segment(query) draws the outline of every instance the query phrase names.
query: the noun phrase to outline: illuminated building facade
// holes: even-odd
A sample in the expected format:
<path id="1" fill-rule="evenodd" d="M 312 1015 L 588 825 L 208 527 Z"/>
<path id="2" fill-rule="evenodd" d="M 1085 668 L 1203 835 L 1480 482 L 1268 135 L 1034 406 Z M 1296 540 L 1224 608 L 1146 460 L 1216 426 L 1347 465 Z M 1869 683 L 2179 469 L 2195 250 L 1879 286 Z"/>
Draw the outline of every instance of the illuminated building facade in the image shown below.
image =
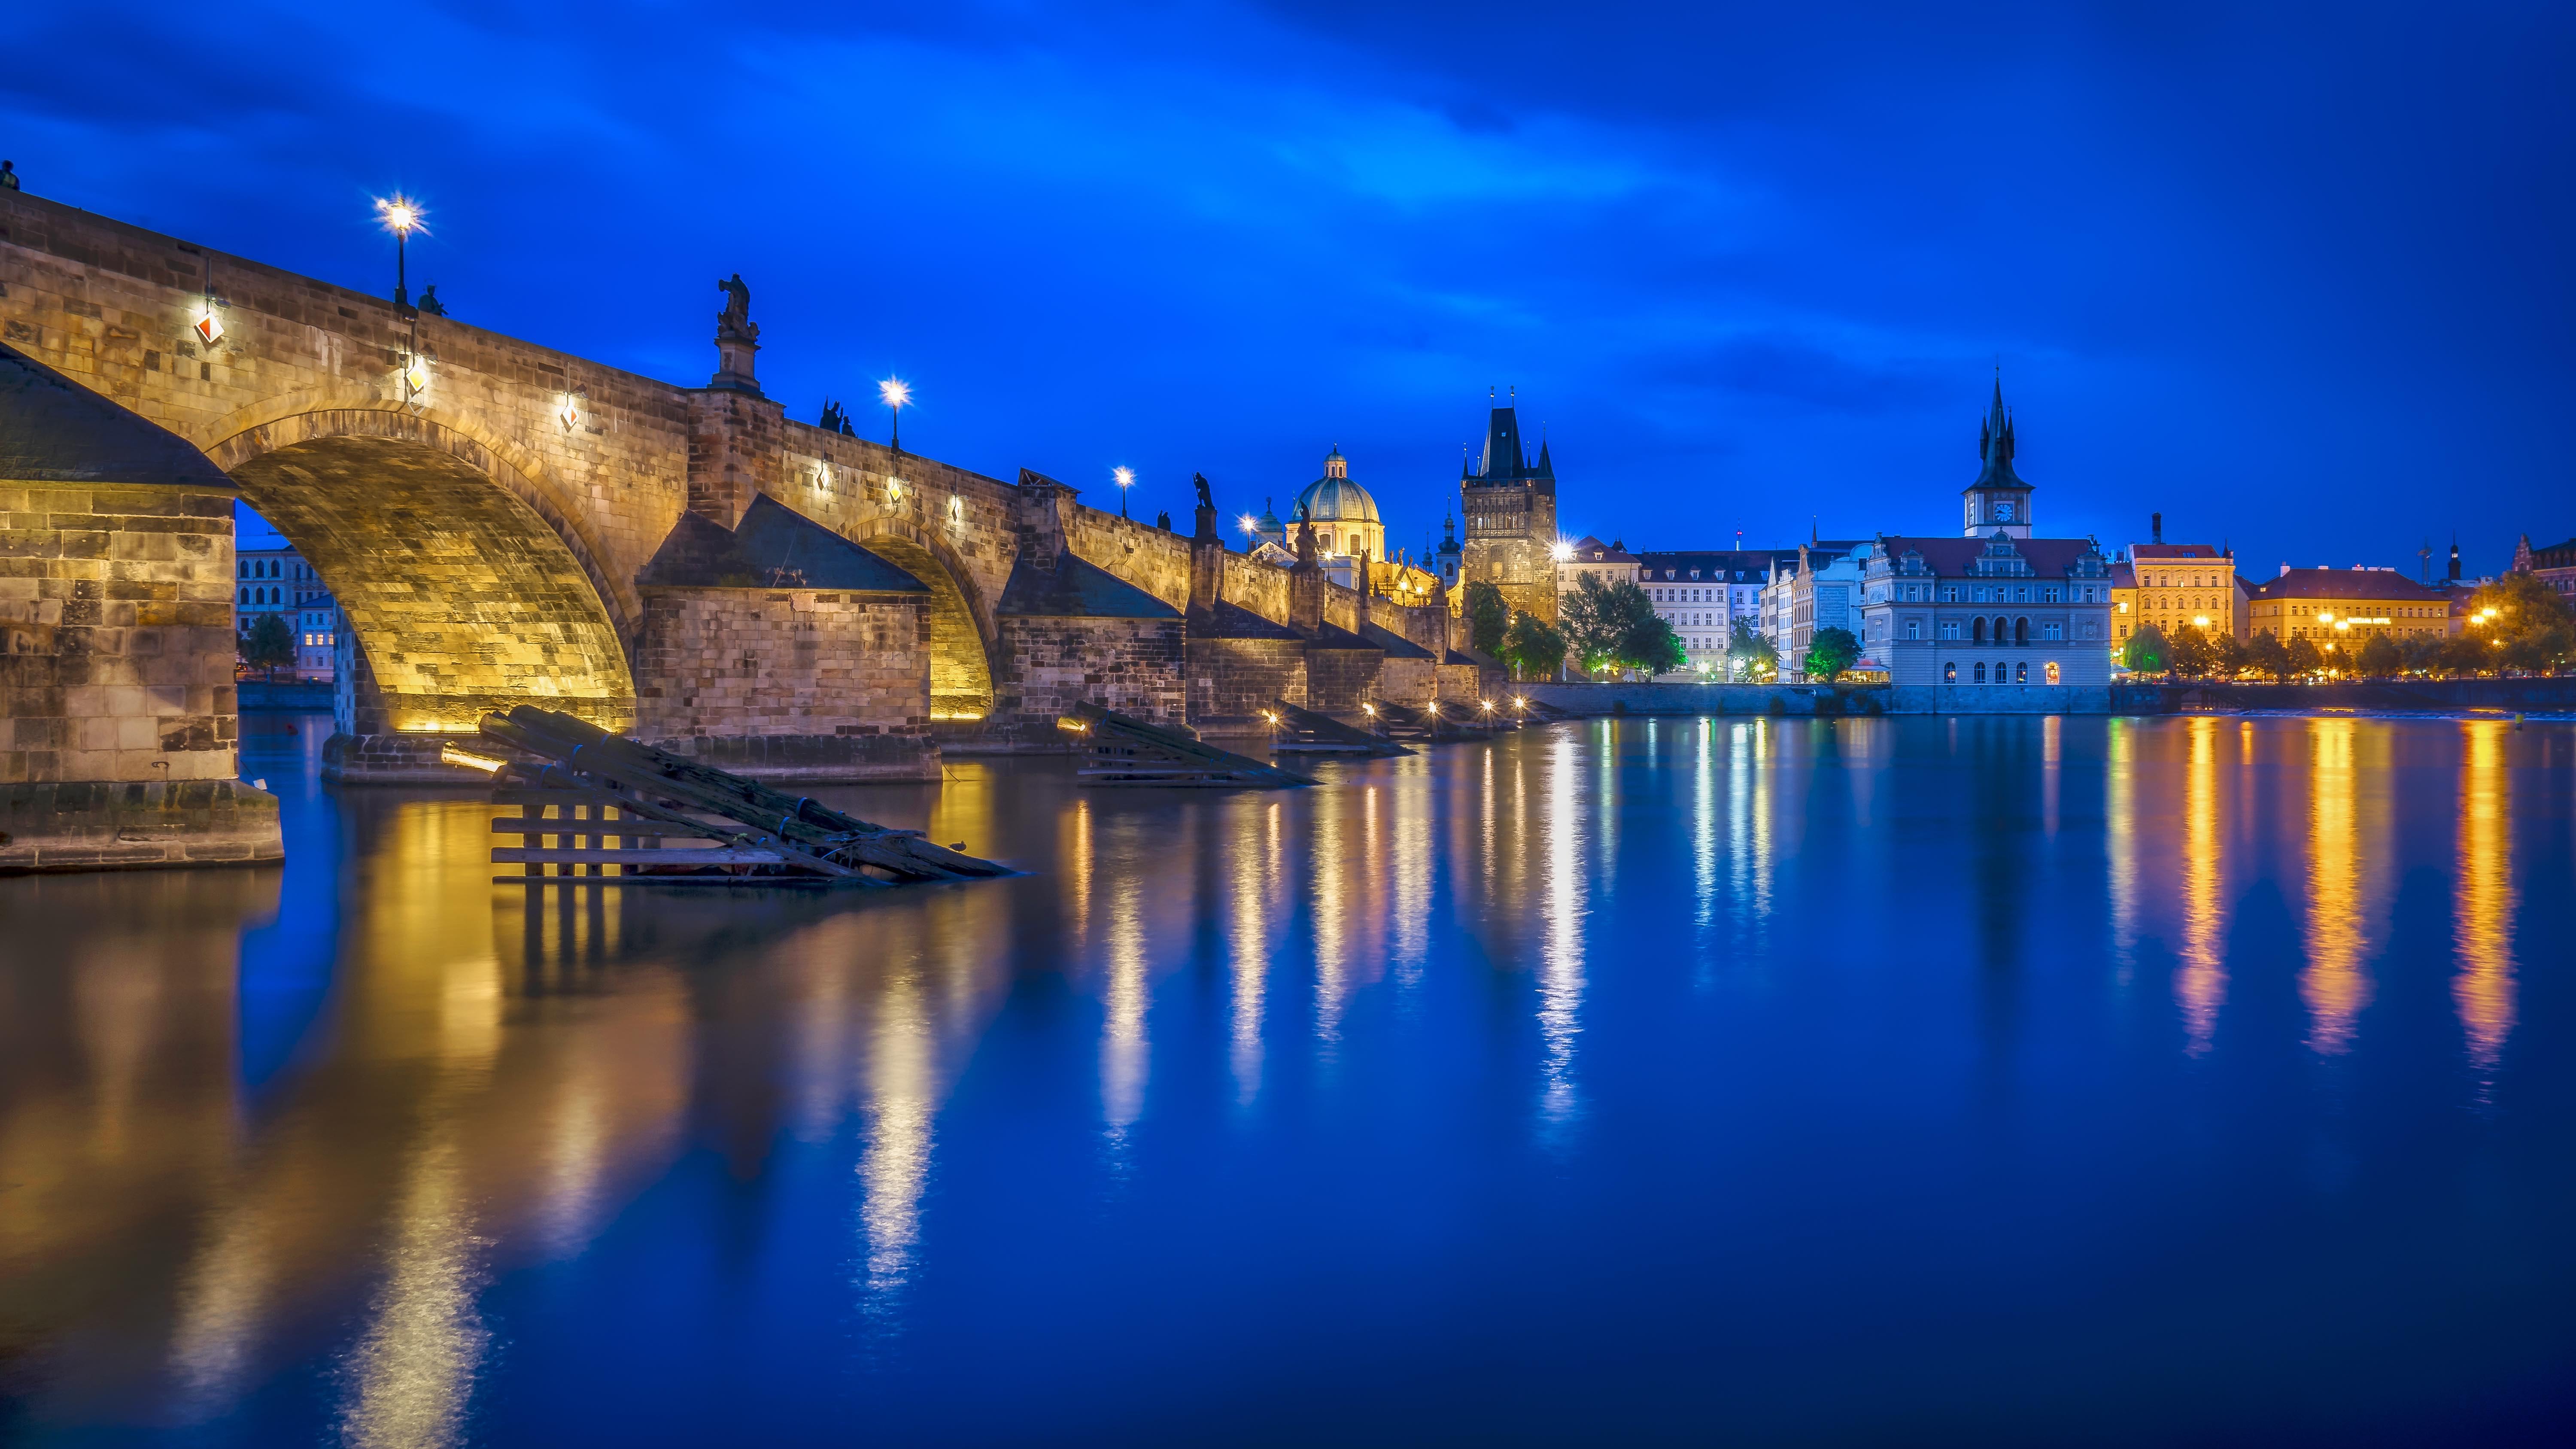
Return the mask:
<path id="1" fill-rule="evenodd" d="M 1980 435 L 1981 473 L 1964 491 L 1967 534 L 1958 538 L 1878 536 L 1858 551 L 1861 669 L 1884 673 L 1896 685 L 2104 685 L 2110 681 L 2112 565 L 2093 540 L 2033 537 L 2032 486 L 2014 471 L 2015 434 L 1998 386 Z"/>
<path id="2" fill-rule="evenodd" d="M 2151 541 L 2130 545 L 2113 572 L 2112 642 L 2119 645 L 2141 626 L 2152 624 L 2169 638 L 2187 624 L 2213 636 L 2223 633 L 2246 637 L 2246 593 L 2238 587 L 2231 549 L 2208 544 L 2175 544 L 2162 541 L 2161 514 L 2151 516 Z"/>
<path id="3" fill-rule="evenodd" d="M 1462 467 L 1461 512 L 1467 523 L 1460 563 L 1461 584 L 1492 583 L 1499 588 L 1510 607 L 1553 623 L 1558 616 L 1557 561 L 1557 483 L 1544 439 L 1534 464 L 1525 455 L 1514 406 L 1492 408 L 1482 461 Z"/>
<path id="4" fill-rule="evenodd" d="M 2576 537 L 2549 547 L 2534 548 L 2527 533 L 2519 538 L 2512 566 L 2512 572 L 2531 573 L 2549 585 L 2572 606 L 2576 606 Z"/>
<path id="5" fill-rule="evenodd" d="M 2451 592 L 2406 579 L 2395 568 L 2372 566 L 2297 569 L 2284 564 L 2279 575 L 2252 590 L 2251 631 L 2272 633 L 2284 641 L 2308 638 L 2324 649 L 2358 648 L 2373 636 L 2442 638 L 2458 631 Z"/>
<path id="6" fill-rule="evenodd" d="M 1713 676 L 1724 675 L 1733 626 L 1738 622 L 1760 629 L 1762 591 L 1782 564 L 1795 565 L 1797 550 L 1648 551 L 1637 554 L 1641 586 L 1681 639 L 1694 672 L 1704 668 Z M 1856 545 L 1838 544 L 1824 547 L 1848 548 Z"/>

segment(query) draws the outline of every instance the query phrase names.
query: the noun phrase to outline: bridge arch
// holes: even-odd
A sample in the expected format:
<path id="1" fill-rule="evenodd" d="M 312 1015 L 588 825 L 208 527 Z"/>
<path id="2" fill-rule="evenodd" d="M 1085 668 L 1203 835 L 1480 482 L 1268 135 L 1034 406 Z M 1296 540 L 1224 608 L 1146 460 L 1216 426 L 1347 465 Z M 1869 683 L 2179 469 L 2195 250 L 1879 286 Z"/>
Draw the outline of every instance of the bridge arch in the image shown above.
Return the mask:
<path id="1" fill-rule="evenodd" d="M 206 451 L 247 501 L 298 547 L 349 616 L 368 694 L 343 726 L 360 734 L 468 730 L 487 709 L 538 700 L 621 729 L 631 722 L 635 693 L 631 667 L 634 615 L 586 537 L 526 469 L 452 421 L 378 406 L 296 412 L 233 432 Z"/>
<path id="2" fill-rule="evenodd" d="M 843 534 L 912 574 L 931 590 L 931 710 L 933 719 L 980 719 L 991 712 L 995 700 L 990 649 L 997 636 L 989 601 L 984 599 L 966 562 L 938 534 L 896 516 L 861 519 Z"/>

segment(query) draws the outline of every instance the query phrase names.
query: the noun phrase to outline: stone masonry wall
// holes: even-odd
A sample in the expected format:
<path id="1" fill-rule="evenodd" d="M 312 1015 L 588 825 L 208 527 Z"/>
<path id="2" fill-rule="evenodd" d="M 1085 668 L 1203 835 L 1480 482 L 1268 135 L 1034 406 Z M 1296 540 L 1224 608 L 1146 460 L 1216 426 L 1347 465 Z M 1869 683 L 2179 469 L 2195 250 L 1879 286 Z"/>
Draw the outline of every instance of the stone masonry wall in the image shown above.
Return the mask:
<path id="1" fill-rule="evenodd" d="M 928 604 L 918 595 L 827 591 L 706 588 L 646 588 L 644 637 L 639 651 L 637 737 L 654 741 L 696 737 L 921 735 L 929 717 Z"/>
<path id="2" fill-rule="evenodd" d="M 1191 721 L 1252 720 L 1279 699 L 1302 707 L 1308 702 L 1306 648 L 1303 640 L 1203 638 L 1189 640 L 1186 657 Z"/>
<path id="3" fill-rule="evenodd" d="M 1379 672 L 1384 656 L 1382 650 L 1309 648 L 1307 658 L 1307 707 L 1336 715 L 1357 714 L 1362 704 L 1375 699 Z"/>
<path id="4" fill-rule="evenodd" d="M 236 775 L 237 720 L 231 607 L 234 573 L 231 498 L 219 493 L 132 486 L 85 486 L 0 482 L 0 711 L 9 734 L 0 744 L 0 783 L 228 780 Z"/>
<path id="5" fill-rule="evenodd" d="M 1078 700 L 1160 724 L 1185 725 L 1186 695 L 1183 679 L 1185 622 L 1181 619 L 1089 618 L 1053 616 L 1011 616 L 1000 620 L 996 722 L 1030 741 L 1053 737 L 1055 719 Z"/>

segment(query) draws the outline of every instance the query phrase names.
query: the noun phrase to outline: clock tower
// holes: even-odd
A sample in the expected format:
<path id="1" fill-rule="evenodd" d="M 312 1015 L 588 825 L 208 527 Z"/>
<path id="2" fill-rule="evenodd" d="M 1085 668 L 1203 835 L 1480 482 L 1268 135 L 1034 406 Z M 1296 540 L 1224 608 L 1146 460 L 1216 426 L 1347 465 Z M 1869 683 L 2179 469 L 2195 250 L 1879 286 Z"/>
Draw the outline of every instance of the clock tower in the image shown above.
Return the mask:
<path id="1" fill-rule="evenodd" d="M 1963 492 L 1965 537 L 1990 537 L 1998 531 L 2018 539 L 2032 536 L 2030 505 L 2031 485 L 2018 477 L 2012 464 L 2015 448 L 2013 423 L 2003 403 L 1998 376 L 1991 409 L 1982 426 L 1980 438 L 1981 473 Z"/>

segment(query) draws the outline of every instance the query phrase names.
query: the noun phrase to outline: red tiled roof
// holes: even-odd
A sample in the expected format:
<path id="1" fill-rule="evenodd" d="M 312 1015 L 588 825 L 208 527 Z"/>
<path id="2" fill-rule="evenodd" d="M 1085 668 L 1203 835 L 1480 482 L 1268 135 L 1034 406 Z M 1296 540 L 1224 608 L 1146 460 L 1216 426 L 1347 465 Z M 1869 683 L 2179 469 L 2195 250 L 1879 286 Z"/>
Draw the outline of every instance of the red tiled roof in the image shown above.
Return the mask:
<path id="1" fill-rule="evenodd" d="M 2126 563 L 2117 563 L 2110 566 L 2108 574 L 2111 586 L 2115 588 L 2130 589 L 2136 587 L 2134 567 Z"/>
<path id="2" fill-rule="evenodd" d="M 2442 591 L 2417 583 L 2390 569 L 2295 568 L 2254 588 L 2252 597 L 2259 600 L 2312 599 L 2371 599 L 2410 602 L 2441 602 L 2445 597 Z"/>
<path id="3" fill-rule="evenodd" d="M 1984 556 L 1991 541 L 1985 538 L 1955 537 L 1890 537 L 1881 540 L 1891 560 L 1901 559 L 1909 550 L 1920 554 L 1926 566 L 1937 576 L 1970 576 L 1974 561 Z M 2096 548 L 2091 540 L 2030 538 L 2009 540 L 2036 576 L 2061 577 L 2067 575 L 2076 561 Z"/>
<path id="4" fill-rule="evenodd" d="M 2133 544 L 2129 550 L 2132 560 L 2211 559 L 2226 557 L 2216 546 L 2202 544 L 2148 544 Z"/>

